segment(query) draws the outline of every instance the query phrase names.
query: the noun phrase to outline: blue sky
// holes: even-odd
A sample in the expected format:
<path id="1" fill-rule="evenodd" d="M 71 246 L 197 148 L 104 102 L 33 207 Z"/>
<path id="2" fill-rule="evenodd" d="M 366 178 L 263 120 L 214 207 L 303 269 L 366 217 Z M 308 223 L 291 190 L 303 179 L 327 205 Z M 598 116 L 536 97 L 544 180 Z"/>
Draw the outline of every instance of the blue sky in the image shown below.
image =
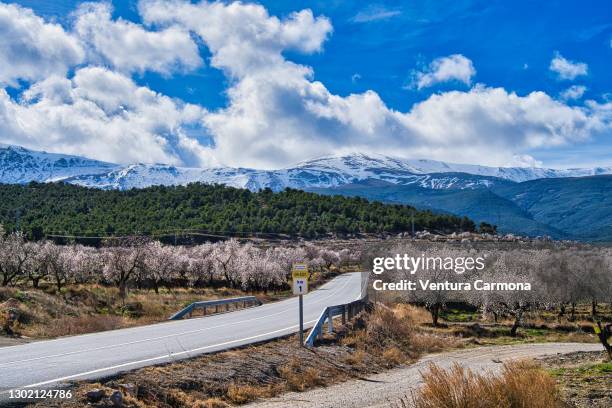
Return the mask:
<path id="1" fill-rule="evenodd" d="M 254 22 L 251 14 L 268 21 L 277 17 L 281 25 L 293 20 L 292 14 L 309 8 L 313 14 L 299 40 L 267 38 L 265 43 L 244 41 L 244 53 L 274 51 L 265 57 L 271 60 L 263 67 L 254 59 L 214 62 L 231 44 L 214 44 L 216 33 L 205 32 L 180 8 L 199 7 L 199 3 L 127 0 L 113 2 L 109 27 L 118 21 L 130 21 L 143 30 L 157 32 L 173 27 L 186 31 L 196 45 L 201 63 L 196 62 L 192 49 L 176 56 L 177 66 L 129 68 L 136 63 L 112 61 L 92 39 L 77 31 L 75 20 L 81 1 L 17 1 L 47 24 L 60 24 L 67 35 L 76 38 L 82 48 L 62 70 L 22 78 L 5 75 L 5 86 L 11 102 L 25 118 L 41 122 L 79 104 L 72 98 L 60 108 L 46 104 L 47 92 L 25 102 L 23 96 L 32 86 L 59 72 L 73 83 L 70 88 L 81 97 L 86 77 L 89 96 L 94 82 L 99 93 L 97 77 L 118 73 L 143 88 L 173 100 L 172 124 L 147 123 L 137 141 L 111 137 L 118 149 L 109 149 L 94 142 L 100 135 L 87 136 L 87 126 L 92 124 L 90 115 L 64 129 L 60 125 L 34 130 L 8 124 L 3 141 L 54 150 L 61 150 L 113 161 L 165 161 L 188 165 L 234 165 L 275 168 L 315 155 L 358 151 L 495 165 L 533 164 L 556 167 L 612 165 L 611 95 L 612 9 L 607 2 L 550 1 L 546 2 L 445 1 L 381 2 L 375 3 L 328 1 L 260 1 L 263 17 L 254 9 L 244 8 L 245 27 Z M 141 102 L 113 101 L 126 110 L 118 119 L 116 110 L 104 108 L 104 121 L 98 126 L 128 127 L 130 131 L 114 130 L 128 138 L 136 120 L 124 115 L 142 113 Z M 243 28 L 220 22 L 220 30 L 227 30 L 226 37 Z M 107 33 L 108 28 L 88 22 L 87 32 Z M 104 68 L 89 75 L 78 75 L 79 69 Z M 208 16 L 214 12 L 207 7 L 191 8 Z M 176 16 L 160 17 L 162 10 L 176 12 Z M 294 73 L 294 66 L 307 68 L 308 73 Z M 57 134 L 46 140 L 39 134 Z M 232 13 L 229 5 L 222 12 Z M 42 63 L 52 64 L 48 56 Z"/>

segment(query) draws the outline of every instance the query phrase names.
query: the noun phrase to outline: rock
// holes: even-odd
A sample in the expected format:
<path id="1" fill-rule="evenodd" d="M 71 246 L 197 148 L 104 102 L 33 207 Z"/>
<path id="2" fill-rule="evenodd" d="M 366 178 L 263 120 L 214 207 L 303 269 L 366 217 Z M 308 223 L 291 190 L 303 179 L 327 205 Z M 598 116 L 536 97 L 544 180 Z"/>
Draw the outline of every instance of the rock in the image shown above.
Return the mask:
<path id="1" fill-rule="evenodd" d="M 107 395 L 106 394 L 104 390 L 98 389 L 92 389 L 86 393 L 86 397 L 89 402 L 94 403 L 98 402 L 103 398 Z"/>
<path id="2" fill-rule="evenodd" d="M 119 391 L 114 391 L 109 398 L 112 403 L 114 407 L 120 408 L 123 407 L 123 396 L 121 392 Z"/>

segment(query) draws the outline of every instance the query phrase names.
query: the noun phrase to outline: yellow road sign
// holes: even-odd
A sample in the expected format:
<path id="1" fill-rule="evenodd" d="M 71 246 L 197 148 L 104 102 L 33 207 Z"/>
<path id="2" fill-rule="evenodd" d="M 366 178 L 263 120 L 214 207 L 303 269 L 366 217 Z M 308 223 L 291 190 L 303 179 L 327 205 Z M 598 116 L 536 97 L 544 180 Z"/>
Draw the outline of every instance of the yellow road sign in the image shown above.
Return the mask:
<path id="1" fill-rule="evenodd" d="M 293 264 L 292 271 L 292 276 L 293 280 L 300 279 L 304 279 L 308 280 L 309 274 L 307 265 L 302 263 L 296 263 L 298 264 Z"/>

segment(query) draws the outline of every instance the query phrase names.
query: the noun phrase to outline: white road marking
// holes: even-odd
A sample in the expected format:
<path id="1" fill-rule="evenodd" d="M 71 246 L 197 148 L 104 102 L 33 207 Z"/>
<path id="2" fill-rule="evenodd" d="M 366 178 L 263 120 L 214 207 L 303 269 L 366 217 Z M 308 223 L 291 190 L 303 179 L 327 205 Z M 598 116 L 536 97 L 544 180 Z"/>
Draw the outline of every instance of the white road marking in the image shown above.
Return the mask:
<path id="1" fill-rule="evenodd" d="M 258 338 L 292 329 L 298 327 L 298 325 L 294 325 L 285 328 L 261 334 L 240 339 L 197 348 L 193 349 L 145 359 L 121 364 L 98 369 L 71 375 L 24 386 L 18 388 L 29 388 L 38 387 L 77 378 L 110 370 L 118 369 L 134 365 L 151 362 L 164 359 L 196 352 L 216 347 L 237 343 L 248 340 L 252 340 Z M 8 389 L 7 391 L 1 392 L 0 395 L 10 392 Z M 304 323 L 311 323 L 317 320 L 312 320 Z"/>
<path id="2" fill-rule="evenodd" d="M 179 356 L 212 348 L 237 343 L 262 337 L 272 334 L 277 333 L 298 327 L 298 324 L 285 328 L 266 333 L 240 339 L 197 348 L 141 360 L 124 363 L 117 365 L 89 371 L 24 386 L 22 388 L 30 388 L 54 383 L 106 371 L 159 360 L 175 356 Z M 12 364 L 16 364 L 49 358 L 58 357 L 81 353 L 89 351 L 94 351 L 127 345 L 173 337 L 178 337 L 182 335 L 195 333 L 212 329 L 266 318 L 291 311 L 294 308 L 289 308 L 277 313 L 247 320 L 206 328 L 175 334 L 125 343 L 72 352 L 17 361 L 0 364 L 0 366 Z M 313 303 L 318 303 L 331 297 L 343 289 L 351 279 L 345 279 L 344 284 L 325 297 L 317 300 Z M 305 322 L 306 325 L 317 321 L 318 319 Z M 361 290 L 356 299 L 361 298 Z M 0 395 L 8 393 L 8 391 L 0 392 Z"/>
<path id="3" fill-rule="evenodd" d="M 33 358 L 0 363 L 0 367 L 14 364 L 18 364 L 46 359 L 50 358 L 61 357 L 94 351 L 99 351 L 119 347 L 147 342 L 162 340 L 164 339 L 197 333 L 223 327 L 235 325 L 256 320 L 266 319 L 267 318 L 292 311 L 294 308 L 288 308 L 276 313 L 270 314 L 264 316 L 251 318 L 247 320 L 243 320 L 235 322 L 204 328 L 178 333 L 138 340 L 99 347 L 87 349 L 81 349 L 73 352 L 61 353 Z M 333 296 L 346 286 L 349 281 L 346 278 L 343 285 L 335 290 L 329 295 L 312 303 L 318 303 L 327 299 Z"/>

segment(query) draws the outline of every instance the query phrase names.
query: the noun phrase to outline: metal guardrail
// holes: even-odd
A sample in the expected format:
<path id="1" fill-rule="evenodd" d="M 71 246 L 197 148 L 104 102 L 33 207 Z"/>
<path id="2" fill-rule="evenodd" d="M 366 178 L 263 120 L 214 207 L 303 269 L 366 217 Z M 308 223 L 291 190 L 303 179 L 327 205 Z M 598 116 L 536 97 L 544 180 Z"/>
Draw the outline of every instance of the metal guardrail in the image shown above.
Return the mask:
<path id="1" fill-rule="evenodd" d="M 333 331 L 333 318 L 336 316 L 342 316 L 342 324 L 346 324 L 346 321 L 351 319 L 365 308 L 367 304 L 367 299 L 360 299 L 350 303 L 332 306 L 325 308 L 309 333 L 305 341 L 305 346 L 313 347 L 316 340 L 323 336 L 323 327 L 326 320 L 328 324 L 327 331 L 330 335 Z"/>
<path id="2" fill-rule="evenodd" d="M 225 305 L 226 307 L 226 311 L 229 311 L 230 304 L 235 304 L 242 303 L 245 308 L 249 305 L 255 305 L 259 306 L 263 303 L 254 296 L 241 297 L 195 302 L 189 305 L 180 311 L 171 316 L 168 320 L 178 320 L 187 315 L 191 316 L 194 310 L 198 309 L 202 309 L 204 315 L 206 315 L 208 307 L 215 307 L 215 313 L 219 313 L 219 307 Z"/>
<path id="3" fill-rule="evenodd" d="M 368 280 L 368 273 L 362 273 L 361 294 L 360 298 L 350 303 L 331 306 L 325 308 L 312 328 L 307 337 L 304 344 L 306 346 L 313 347 L 316 340 L 322 336 L 323 327 L 326 320 L 328 324 L 327 330 L 330 335 L 333 331 L 333 318 L 336 316 L 342 316 L 342 324 L 346 324 L 347 319 L 349 320 L 366 308 L 369 302 L 367 290 Z"/>

